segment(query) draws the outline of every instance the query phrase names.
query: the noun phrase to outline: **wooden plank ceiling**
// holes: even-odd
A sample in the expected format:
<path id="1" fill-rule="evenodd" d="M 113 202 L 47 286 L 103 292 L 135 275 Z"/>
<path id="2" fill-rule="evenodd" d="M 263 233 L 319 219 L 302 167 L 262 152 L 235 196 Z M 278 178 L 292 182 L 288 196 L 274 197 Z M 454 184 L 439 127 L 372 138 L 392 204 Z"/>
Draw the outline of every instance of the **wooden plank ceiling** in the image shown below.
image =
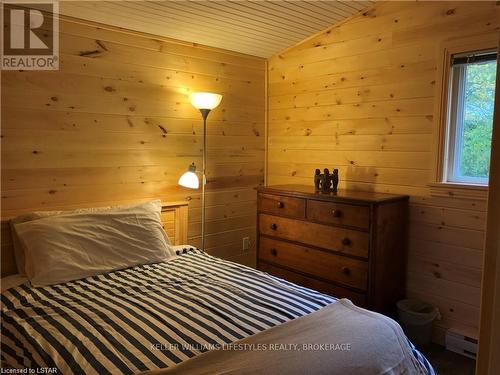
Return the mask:
<path id="1" fill-rule="evenodd" d="M 362 10 L 373 3 L 372 1 L 202 1 L 189 1 L 76 1 L 60 2 L 60 12 L 65 15 L 133 30 L 215 47 L 261 57 L 268 57 Z"/>

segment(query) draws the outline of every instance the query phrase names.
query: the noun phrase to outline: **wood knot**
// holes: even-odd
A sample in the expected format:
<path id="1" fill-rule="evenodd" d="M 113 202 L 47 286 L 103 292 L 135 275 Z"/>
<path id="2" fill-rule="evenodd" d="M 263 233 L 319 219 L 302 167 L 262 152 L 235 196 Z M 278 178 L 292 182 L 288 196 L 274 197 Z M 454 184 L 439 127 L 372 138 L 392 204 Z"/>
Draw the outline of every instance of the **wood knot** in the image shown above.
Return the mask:
<path id="1" fill-rule="evenodd" d="M 107 51 L 109 50 L 107 48 L 102 41 L 98 40 L 96 40 L 96 43 L 102 50 Z"/>
<path id="2" fill-rule="evenodd" d="M 58 100 L 58 98 L 56 96 L 52 96 L 51 99 L 52 101 L 57 102 Z"/>
<path id="3" fill-rule="evenodd" d="M 96 57 L 98 56 L 103 52 L 99 50 L 93 50 L 91 51 L 81 51 L 79 54 L 79 56 L 84 57 Z"/>
<path id="4" fill-rule="evenodd" d="M 456 10 L 454 9 L 449 9 L 446 11 L 446 15 L 454 15 L 456 12 Z"/>
<path id="5" fill-rule="evenodd" d="M 167 130 L 161 125 L 158 125 L 159 128 L 164 135 L 165 135 L 167 134 Z"/>
<path id="6" fill-rule="evenodd" d="M 103 89 L 108 92 L 112 92 L 117 91 L 111 86 L 107 86 Z"/>

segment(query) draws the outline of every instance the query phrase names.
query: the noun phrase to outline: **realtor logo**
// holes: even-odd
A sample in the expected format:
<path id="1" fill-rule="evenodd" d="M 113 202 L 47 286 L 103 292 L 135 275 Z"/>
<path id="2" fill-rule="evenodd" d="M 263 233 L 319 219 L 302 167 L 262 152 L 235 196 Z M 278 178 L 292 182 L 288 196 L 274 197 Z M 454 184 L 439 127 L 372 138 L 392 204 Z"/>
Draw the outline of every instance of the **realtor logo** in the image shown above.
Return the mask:
<path id="1" fill-rule="evenodd" d="M 1 66 L 3 70 L 59 70 L 59 41 L 58 2 L 48 0 L 37 2 L 25 2 L 21 0 L 8 0 L 2 2 L 1 16 L 3 33 L 2 42 Z"/>

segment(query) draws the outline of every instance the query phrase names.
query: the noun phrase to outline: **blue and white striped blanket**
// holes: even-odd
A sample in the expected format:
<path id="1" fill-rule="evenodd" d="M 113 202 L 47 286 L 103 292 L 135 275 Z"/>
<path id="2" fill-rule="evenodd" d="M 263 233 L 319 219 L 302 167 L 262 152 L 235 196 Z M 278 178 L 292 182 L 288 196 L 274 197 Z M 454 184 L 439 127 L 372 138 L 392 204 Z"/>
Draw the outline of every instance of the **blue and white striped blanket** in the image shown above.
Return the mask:
<path id="1" fill-rule="evenodd" d="M 64 374 L 130 374 L 173 366 L 208 350 L 239 340 L 290 320 L 313 312 L 335 301 L 335 298 L 296 285 L 244 266 L 210 256 L 198 250 L 192 249 L 167 262 L 140 266 L 54 286 L 33 288 L 25 285 L 9 289 L 2 294 L 2 322 L 1 351 L 2 367 L 23 368 L 46 368 Z M 414 349 L 415 356 L 429 368 L 429 374 L 433 374 L 432 368 L 420 353 Z"/>

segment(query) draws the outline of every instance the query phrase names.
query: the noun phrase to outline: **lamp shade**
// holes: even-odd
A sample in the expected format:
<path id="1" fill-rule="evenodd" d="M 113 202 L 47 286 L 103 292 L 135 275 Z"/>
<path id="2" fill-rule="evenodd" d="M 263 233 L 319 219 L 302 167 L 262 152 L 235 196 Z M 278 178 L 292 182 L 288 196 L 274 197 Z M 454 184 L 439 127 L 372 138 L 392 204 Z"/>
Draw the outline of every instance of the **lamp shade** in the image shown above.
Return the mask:
<path id="1" fill-rule="evenodd" d="M 192 163 L 189 167 L 188 171 L 181 175 L 178 182 L 179 185 L 188 188 L 194 189 L 198 189 L 199 187 L 199 181 L 198 177 L 196 173 L 196 167 L 194 163 Z"/>
<path id="2" fill-rule="evenodd" d="M 206 109 L 211 110 L 217 107 L 220 103 L 222 99 L 222 95 L 213 93 L 205 92 L 195 92 L 190 95 L 190 99 L 191 103 L 195 108 L 200 109 Z"/>

